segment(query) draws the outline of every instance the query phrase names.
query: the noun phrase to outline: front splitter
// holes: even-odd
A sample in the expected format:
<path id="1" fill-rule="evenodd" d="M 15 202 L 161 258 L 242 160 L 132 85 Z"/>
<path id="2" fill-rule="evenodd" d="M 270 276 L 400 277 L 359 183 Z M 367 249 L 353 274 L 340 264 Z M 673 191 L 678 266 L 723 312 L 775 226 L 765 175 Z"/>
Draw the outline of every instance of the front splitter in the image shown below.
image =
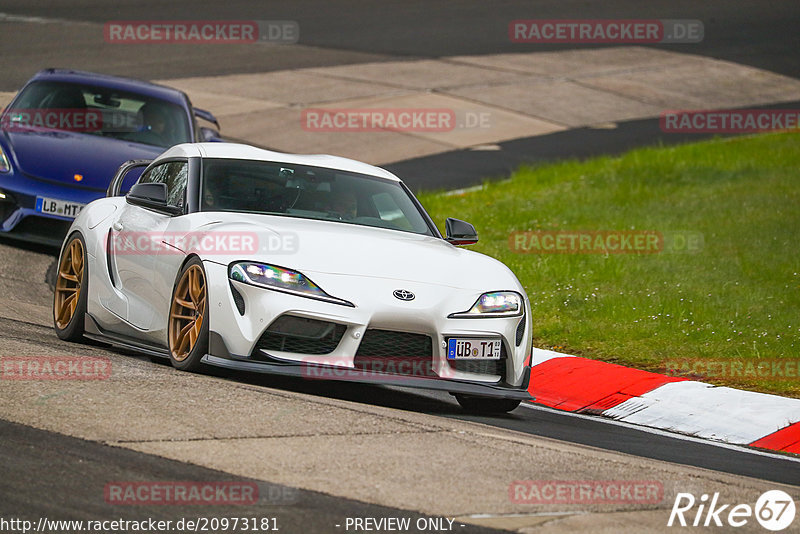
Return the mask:
<path id="1" fill-rule="evenodd" d="M 218 367 L 241 371 L 305 378 L 309 380 L 322 380 L 345 381 L 368 384 L 375 384 L 435 390 L 474 396 L 526 400 L 530 401 L 535 400 L 527 390 L 531 367 L 525 367 L 524 374 L 526 378 L 521 386 L 516 387 L 494 384 L 391 374 L 363 370 L 355 368 L 347 368 L 305 363 L 288 363 L 258 362 L 234 358 L 227 358 L 206 354 L 202 359 L 203 363 Z"/>

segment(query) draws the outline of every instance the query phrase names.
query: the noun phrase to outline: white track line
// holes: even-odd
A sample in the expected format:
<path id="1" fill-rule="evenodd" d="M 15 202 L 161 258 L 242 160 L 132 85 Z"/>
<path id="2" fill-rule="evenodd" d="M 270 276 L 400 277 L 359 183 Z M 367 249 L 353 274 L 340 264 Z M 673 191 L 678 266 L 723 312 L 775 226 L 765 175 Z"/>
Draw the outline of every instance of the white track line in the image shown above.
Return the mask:
<path id="1" fill-rule="evenodd" d="M 0 13 L 0 22 L 15 22 L 39 24 L 61 24 L 84 25 L 98 25 L 101 23 L 95 23 L 87 21 L 63 19 L 40 17 L 35 16 L 19 15 L 4 13 Z"/>

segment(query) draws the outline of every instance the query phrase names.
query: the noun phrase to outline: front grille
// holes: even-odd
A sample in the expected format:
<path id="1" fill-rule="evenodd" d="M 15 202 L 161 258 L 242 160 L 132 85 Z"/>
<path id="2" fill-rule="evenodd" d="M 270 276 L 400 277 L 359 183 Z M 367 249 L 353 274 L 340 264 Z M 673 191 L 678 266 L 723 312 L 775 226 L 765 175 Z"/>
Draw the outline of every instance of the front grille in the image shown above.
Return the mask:
<path id="1" fill-rule="evenodd" d="M 432 339 L 429 335 L 374 329 L 368 329 L 365 333 L 355 357 L 388 358 L 433 358 Z"/>
<path id="2" fill-rule="evenodd" d="M 286 315 L 283 315 L 275 320 L 267 329 L 256 344 L 254 353 L 260 349 L 267 351 L 278 351 L 294 353 L 319 355 L 331 353 L 336 349 L 346 330 L 346 326 L 335 323 Z"/>
<path id="3" fill-rule="evenodd" d="M 365 333 L 355 357 L 354 364 L 356 368 L 375 373 L 385 373 L 395 375 L 430 378 L 439 378 L 433 369 L 433 343 L 429 335 L 373 329 L 368 329 Z"/>
<path id="4" fill-rule="evenodd" d="M 0 226 L 2 226 L 3 222 L 17 209 L 16 205 L 9 201 L 0 201 Z"/>
<path id="5" fill-rule="evenodd" d="M 488 375 L 498 375 L 504 380 L 506 376 L 506 363 L 508 358 L 504 342 L 501 347 L 501 354 L 499 360 L 447 360 L 451 368 L 458 371 Z"/>

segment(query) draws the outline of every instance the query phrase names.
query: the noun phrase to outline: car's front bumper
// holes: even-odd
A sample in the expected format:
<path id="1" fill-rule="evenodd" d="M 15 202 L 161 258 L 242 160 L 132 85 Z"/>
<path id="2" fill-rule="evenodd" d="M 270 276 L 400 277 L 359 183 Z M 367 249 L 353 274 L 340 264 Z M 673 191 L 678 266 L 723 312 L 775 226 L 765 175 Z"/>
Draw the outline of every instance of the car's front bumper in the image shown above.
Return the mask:
<path id="1" fill-rule="evenodd" d="M 103 196 L 102 192 L 76 187 L 71 187 L 47 181 L 34 179 L 24 175 L 11 173 L 0 175 L 0 190 L 6 198 L 0 198 L 0 235 L 7 237 L 56 246 L 60 246 L 74 218 L 40 212 L 36 210 L 37 197 L 47 198 L 80 204 L 85 204 Z"/>
<path id="2" fill-rule="evenodd" d="M 268 362 L 232 357 L 223 357 L 206 354 L 202 360 L 205 364 L 233 370 L 297 377 L 307 379 L 348 381 L 367 384 L 375 384 L 445 391 L 454 394 L 461 394 L 474 396 L 528 400 L 535 400 L 528 391 L 530 375 L 530 366 L 524 366 L 524 379 L 521 385 L 512 387 L 501 383 L 484 383 L 459 380 L 387 374 L 369 370 L 293 362 L 274 361 Z"/>
<path id="3" fill-rule="evenodd" d="M 421 282 L 399 281 L 377 277 L 352 277 L 313 272 L 313 279 L 333 295 L 354 301 L 354 308 L 273 291 L 228 280 L 226 266 L 206 260 L 205 265 L 209 282 L 209 306 L 210 348 L 204 361 L 209 364 L 240 370 L 298 376 L 310 379 L 344 380 L 444 390 L 474 395 L 531 399 L 527 389 L 530 371 L 528 365 L 531 352 L 531 322 L 528 302 L 522 317 L 468 319 L 447 317 L 451 313 L 469 309 L 482 292 L 437 286 Z M 286 315 L 336 324 L 343 330 L 331 351 L 322 354 L 303 353 L 259 348 L 261 338 L 276 319 Z M 431 352 L 418 359 L 402 353 L 400 344 L 396 355 L 390 349 L 379 358 L 360 357 L 359 349 L 373 330 L 430 337 Z M 500 338 L 503 346 L 502 357 L 496 366 L 490 361 L 487 367 L 463 365 L 447 358 L 448 338 Z M 418 297 L 409 303 L 396 300 L 391 293 L 399 287 L 413 291 Z M 243 314 L 237 306 L 233 289 L 238 293 Z M 407 372 L 386 372 L 390 368 Z M 427 366 L 415 365 L 424 359 Z"/>

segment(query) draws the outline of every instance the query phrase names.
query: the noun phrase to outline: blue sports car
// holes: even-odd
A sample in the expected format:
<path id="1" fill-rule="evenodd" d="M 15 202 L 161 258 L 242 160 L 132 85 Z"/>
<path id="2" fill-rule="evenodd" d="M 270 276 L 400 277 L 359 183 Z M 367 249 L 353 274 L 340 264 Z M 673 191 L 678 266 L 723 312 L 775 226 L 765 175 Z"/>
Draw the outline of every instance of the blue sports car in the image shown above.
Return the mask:
<path id="1" fill-rule="evenodd" d="M 46 244 L 60 245 L 73 219 L 87 203 L 104 196 L 115 171 L 127 160 L 153 159 L 167 148 L 180 143 L 219 140 L 217 129 L 198 126 L 198 118 L 219 127 L 218 122 L 209 112 L 194 108 L 186 94 L 179 90 L 147 82 L 114 76 L 60 69 L 47 69 L 37 73 L 20 91 L 0 116 L 0 235 Z M 138 173 L 128 177 L 130 186 L 138 177 Z"/>

